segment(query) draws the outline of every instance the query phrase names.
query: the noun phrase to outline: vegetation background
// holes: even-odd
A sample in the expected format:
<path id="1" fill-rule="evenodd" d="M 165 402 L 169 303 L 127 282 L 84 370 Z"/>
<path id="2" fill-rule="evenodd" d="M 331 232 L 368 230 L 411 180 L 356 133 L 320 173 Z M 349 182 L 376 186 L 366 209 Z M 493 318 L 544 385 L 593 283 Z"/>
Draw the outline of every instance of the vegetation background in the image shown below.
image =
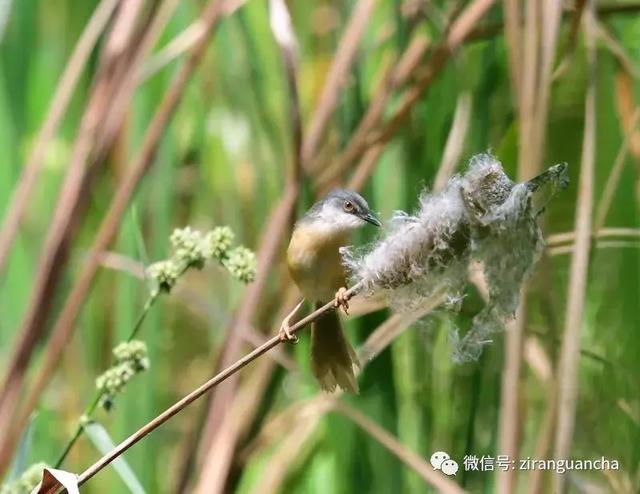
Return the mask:
<path id="1" fill-rule="evenodd" d="M 230 225 L 241 242 L 258 252 L 258 279 L 246 287 L 217 267 L 189 273 L 150 312 L 139 335 L 148 345 L 152 369 L 134 378 L 109 414 L 99 409 L 93 416 L 116 444 L 275 331 L 296 296 L 281 259 L 292 220 L 328 188 L 342 183 L 358 188 L 385 220 L 397 209 L 412 210 L 423 187 L 438 187 L 473 155 L 491 149 L 512 176 L 527 180 L 554 163 L 568 162 L 572 185 L 550 203 L 542 220 L 548 247 L 529 284 L 522 311 L 506 333 L 497 335 L 478 362 L 458 366 L 450 360 L 450 328 L 465 328 L 482 303 L 481 291 L 473 283 L 457 317 L 437 310 L 416 324 L 392 318 L 388 311 L 356 303 L 347 324 L 350 339 L 361 344 L 384 323 L 383 329 L 408 326 L 367 365 L 360 379 L 361 394 L 333 399 L 321 395 L 310 373 L 308 340 L 269 353 L 172 419 L 123 455 L 132 472 L 106 468 L 82 488 L 87 492 L 136 492 L 134 476 L 147 492 L 461 492 L 636 492 L 640 492 L 640 324 L 640 133 L 637 129 L 640 43 L 640 4 L 632 1 L 444 0 L 249 1 L 105 0 L 1 0 L 0 5 L 0 209 L 4 220 L 0 233 L 0 467 L 7 482 L 36 461 L 55 462 L 94 391 L 94 379 L 109 365 L 111 348 L 128 335 L 149 293 L 141 267 L 169 255 L 169 236 L 175 227 Z M 438 449 L 462 463 L 464 455 L 619 460 L 618 471 L 573 471 L 560 478 L 542 471 L 463 471 L 449 479 L 432 471 L 427 459 Z M 79 473 L 102 455 L 84 434 L 68 455 L 63 468 Z"/>

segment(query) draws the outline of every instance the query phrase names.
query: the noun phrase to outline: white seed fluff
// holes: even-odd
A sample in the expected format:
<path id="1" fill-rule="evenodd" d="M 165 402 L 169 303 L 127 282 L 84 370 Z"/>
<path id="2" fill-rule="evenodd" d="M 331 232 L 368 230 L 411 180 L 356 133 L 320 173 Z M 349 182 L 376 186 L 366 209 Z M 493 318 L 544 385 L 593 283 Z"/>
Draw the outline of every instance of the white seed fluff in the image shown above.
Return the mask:
<path id="1" fill-rule="evenodd" d="M 414 214 L 396 213 L 382 237 L 365 250 L 343 249 L 343 259 L 354 283 L 362 282 L 365 293 L 381 293 L 385 295 L 391 307 L 400 311 L 411 310 L 423 304 L 426 299 L 443 290 L 452 298 L 458 297 L 467 282 L 469 263 L 473 260 L 479 261 L 483 267 L 485 280 L 489 289 L 489 300 L 485 308 L 474 318 L 471 329 L 461 339 L 457 333 L 452 334 L 454 360 L 462 361 L 478 359 L 490 334 L 503 328 L 506 320 L 513 316 L 518 306 L 521 286 L 537 260 L 543 248 L 543 237 L 537 222 L 538 211 L 533 207 L 531 198 L 534 190 L 530 182 L 516 185 L 505 173 L 500 163 L 491 154 L 481 154 L 472 158 L 466 173 L 451 178 L 444 190 L 436 194 L 425 192 L 421 194 L 419 207 Z M 557 180 L 560 187 L 566 185 L 566 165 L 556 165 L 548 175 L 550 180 Z"/>

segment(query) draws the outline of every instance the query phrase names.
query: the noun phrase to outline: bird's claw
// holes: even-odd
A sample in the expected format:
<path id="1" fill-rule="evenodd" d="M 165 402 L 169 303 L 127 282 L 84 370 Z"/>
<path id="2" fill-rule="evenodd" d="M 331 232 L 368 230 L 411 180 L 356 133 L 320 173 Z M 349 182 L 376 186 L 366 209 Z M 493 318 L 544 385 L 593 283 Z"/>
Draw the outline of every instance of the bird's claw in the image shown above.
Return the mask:
<path id="1" fill-rule="evenodd" d="M 346 295 L 347 290 L 345 287 L 341 287 L 336 293 L 334 300 L 334 307 L 337 308 L 341 307 L 348 316 L 349 305 L 348 302 L 349 296 Z"/>
<path id="2" fill-rule="evenodd" d="M 290 327 L 288 323 L 283 323 L 280 328 L 279 332 L 279 336 L 281 341 L 287 343 L 297 344 L 299 340 L 298 336 L 290 332 Z"/>
<path id="3" fill-rule="evenodd" d="M 281 324 L 279 332 L 279 336 L 281 341 L 287 343 L 298 343 L 299 339 L 295 334 L 291 332 L 291 320 L 299 310 L 304 302 L 303 298 L 295 307 L 284 319 Z"/>

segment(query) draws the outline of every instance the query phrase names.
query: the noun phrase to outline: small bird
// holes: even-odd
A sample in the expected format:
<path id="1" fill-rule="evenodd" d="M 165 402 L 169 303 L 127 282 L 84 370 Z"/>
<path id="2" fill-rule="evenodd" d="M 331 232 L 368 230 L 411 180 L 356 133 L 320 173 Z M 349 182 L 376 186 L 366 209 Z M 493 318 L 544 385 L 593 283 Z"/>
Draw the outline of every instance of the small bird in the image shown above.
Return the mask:
<path id="1" fill-rule="evenodd" d="M 306 298 L 317 308 L 333 299 L 336 308 L 341 306 L 348 314 L 348 302 L 345 296 L 346 275 L 343 267 L 339 248 L 348 244 L 353 231 L 368 223 L 380 227 L 381 223 L 371 212 L 367 203 L 360 195 L 352 191 L 340 189 L 331 192 L 324 198 L 316 203 L 295 225 L 287 251 L 287 260 L 289 271 L 304 298 L 284 320 L 280 329 L 280 336 L 283 341 L 297 341 L 297 337 L 289 332 L 291 320 L 300 308 Z M 333 392 L 338 386 L 347 392 L 358 393 L 358 386 L 353 367 L 360 367 L 356 353 L 343 334 L 337 314 L 331 311 L 311 325 L 311 356 L 312 370 L 324 391 Z"/>

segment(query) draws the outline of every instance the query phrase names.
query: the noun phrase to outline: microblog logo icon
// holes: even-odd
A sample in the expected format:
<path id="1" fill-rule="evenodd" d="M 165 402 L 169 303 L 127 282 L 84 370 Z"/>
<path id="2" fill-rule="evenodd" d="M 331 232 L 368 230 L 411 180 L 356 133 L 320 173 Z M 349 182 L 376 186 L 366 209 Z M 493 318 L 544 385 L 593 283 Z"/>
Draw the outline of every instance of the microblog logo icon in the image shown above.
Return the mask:
<path id="1" fill-rule="evenodd" d="M 441 470 L 445 474 L 449 476 L 453 475 L 455 476 L 459 468 L 458 463 L 450 458 L 449 454 L 443 451 L 438 451 L 433 453 L 430 459 L 430 462 L 434 470 Z"/>

